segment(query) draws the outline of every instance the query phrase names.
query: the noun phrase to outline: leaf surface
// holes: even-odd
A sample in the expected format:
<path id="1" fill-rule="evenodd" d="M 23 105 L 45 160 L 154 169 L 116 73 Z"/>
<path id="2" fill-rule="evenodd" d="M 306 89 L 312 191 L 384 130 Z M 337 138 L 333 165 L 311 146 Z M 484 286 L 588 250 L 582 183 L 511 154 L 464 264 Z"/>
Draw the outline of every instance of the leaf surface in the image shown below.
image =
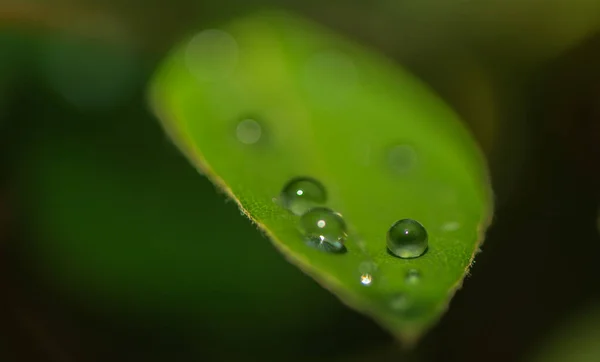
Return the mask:
<path id="1" fill-rule="evenodd" d="M 441 316 L 454 292 L 459 288 L 478 250 L 491 215 L 492 201 L 485 163 L 473 139 L 450 108 L 414 77 L 381 55 L 344 39 L 317 25 L 287 13 L 265 12 L 235 20 L 221 27 L 202 31 L 174 50 L 158 71 L 151 88 L 151 102 L 165 129 L 195 166 L 239 204 L 241 210 L 257 224 L 287 258 L 350 306 L 369 315 L 406 342 L 413 342 Z M 324 206 L 342 214 L 348 228 L 347 253 L 331 254 L 309 247 L 299 227 L 299 217 L 282 206 L 280 194 L 285 184 L 297 177 L 312 177 L 324 185 L 328 196 Z M 428 231 L 429 248 L 423 256 L 412 259 L 401 259 L 389 254 L 386 247 L 386 233 L 395 221 L 407 218 L 418 220 Z M 253 119 L 260 128 L 249 131 L 240 126 L 247 119 Z M 227 246 L 233 248 L 246 240 L 237 240 Z M 407 277 L 412 271 L 419 273 L 417 278 Z M 363 283 L 367 273 L 371 283 Z"/>

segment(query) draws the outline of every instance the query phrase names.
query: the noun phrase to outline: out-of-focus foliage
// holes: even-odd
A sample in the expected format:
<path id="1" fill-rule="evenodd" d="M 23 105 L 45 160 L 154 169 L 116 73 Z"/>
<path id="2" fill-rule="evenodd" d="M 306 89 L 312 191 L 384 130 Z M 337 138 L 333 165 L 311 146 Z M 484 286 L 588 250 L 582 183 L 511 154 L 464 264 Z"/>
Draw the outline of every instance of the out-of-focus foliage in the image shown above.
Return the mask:
<path id="1" fill-rule="evenodd" d="M 535 362 L 561 362 L 565 361 L 574 362 L 596 362 L 600 360 L 600 323 L 600 309 L 597 304 L 588 306 L 575 313 L 571 313 L 568 317 L 557 323 L 547 336 L 543 339 L 533 355 L 526 361 Z"/>

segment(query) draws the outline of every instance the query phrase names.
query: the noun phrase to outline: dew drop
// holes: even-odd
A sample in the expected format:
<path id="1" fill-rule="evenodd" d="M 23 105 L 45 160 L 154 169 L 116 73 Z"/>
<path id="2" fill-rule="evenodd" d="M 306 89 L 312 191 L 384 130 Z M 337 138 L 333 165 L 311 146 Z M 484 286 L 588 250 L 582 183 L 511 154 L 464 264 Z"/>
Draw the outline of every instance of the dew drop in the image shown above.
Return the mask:
<path id="1" fill-rule="evenodd" d="M 387 164 L 390 169 L 393 173 L 402 174 L 406 173 L 410 171 L 416 166 L 417 162 L 417 155 L 415 151 L 411 146 L 405 145 L 397 145 L 390 148 L 387 153 L 386 158 Z"/>
<path id="2" fill-rule="evenodd" d="M 361 275 L 360 280 L 361 284 L 365 286 L 370 286 L 373 280 L 373 279 L 372 275 L 368 273 L 365 273 Z"/>
<path id="3" fill-rule="evenodd" d="M 408 284 L 414 285 L 419 283 L 421 279 L 421 276 L 419 271 L 415 269 L 411 269 L 409 270 L 408 270 L 405 276 L 405 282 Z"/>
<path id="4" fill-rule="evenodd" d="M 186 64 L 191 73 L 200 81 L 216 81 L 224 79 L 231 74 L 237 65 L 239 49 L 236 40 L 229 34 L 221 30 L 215 29 L 209 29 L 201 32 L 193 37 L 187 46 L 185 57 Z"/>
<path id="5" fill-rule="evenodd" d="M 409 219 L 404 219 L 398 221 L 392 225 L 387 234 L 387 246 L 389 251 L 394 255 L 401 258 L 415 258 L 421 256 L 426 252 L 428 245 L 428 237 L 427 232 L 423 226 L 415 220 Z"/>
<path id="6" fill-rule="evenodd" d="M 300 219 L 300 225 L 306 239 L 308 245 L 327 252 L 336 253 L 342 253 L 346 251 L 344 244 L 346 236 L 346 225 L 341 215 L 327 208 L 320 207 L 309 210 Z"/>
<path id="7" fill-rule="evenodd" d="M 410 305 L 410 302 L 408 297 L 403 293 L 399 293 L 392 297 L 389 304 L 392 309 L 399 311 L 404 311 L 408 309 Z"/>
<path id="8" fill-rule="evenodd" d="M 443 224 L 441 228 L 443 232 L 444 231 L 449 232 L 458 230 L 459 228 L 460 230 L 460 223 L 456 221 L 451 221 Z"/>
<path id="9" fill-rule="evenodd" d="M 256 120 L 252 119 L 245 119 L 238 123 L 236 130 L 236 136 L 238 140 L 242 143 L 247 145 L 251 145 L 257 143 L 260 139 L 262 135 L 262 128 L 260 124 Z"/>
<path id="10" fill-rule="evenodd" d="M 373 283 L 377 273 L 378 267 L 374 262 L 370 261 L 365 261 L 360 263 L 358 268 L 359 274 L 359 279 L 361 284 L 365 286 L 369 286 Z"/>
<path id="11" fill-rule="evenodd" d="M 400 315 L 403 319 L 407 320 L 414 320 L 420 318 L 432 308 L 428 301 L 424 300 L 416 300 L 404 293 L 399 293 L 392 296 L 389 300 L 388 304 L 391 309 Z"/>
<path id="12" fill-rule="evenodd" d="M 296 215 L 302 215 L 312 208 L 319 206 L 325 203 L 327 198 L 324 186 L 318 181 L 314 179 L 306 177 L 300 177 L 292 180 L 285 185 L 281 193 L 280 197 L 282 205 Z"/>

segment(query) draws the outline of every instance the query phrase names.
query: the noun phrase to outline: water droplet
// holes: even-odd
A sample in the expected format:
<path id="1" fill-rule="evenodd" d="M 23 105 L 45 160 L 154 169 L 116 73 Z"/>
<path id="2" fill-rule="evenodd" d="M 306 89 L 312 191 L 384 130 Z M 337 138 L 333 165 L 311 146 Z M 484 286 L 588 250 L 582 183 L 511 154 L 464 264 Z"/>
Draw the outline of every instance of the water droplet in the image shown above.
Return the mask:
<path id="1" fill-rule="evenodd" d="M 229 76 L 234 70 L 237 64 L 239 51 L 237 42 L 231 35 L 221 30 L 215 29 L 208 29 L 194 36 L 188 44 L 186 49 L 185 60 L 188 68 L 193 75 L 200 81 L 216 81 L 221 80 Z"/>
<path id="2" fill-rule="evenodd" d="M 411 170 L 416 166 L 417 162 L 417 155 L 415 151 L 411 146 L 405 145 L 397 145 L 390 148 L 387 153 L 386 159 L 388 167 L 392 170 L 392 172 L 400 174 L 405 173 Z"/>
<path id="3" fill-rule="evenodd" d="M 260 139 L 262 135 L 262 127 L 258 122 L 253 119 L 244 119 L 237 125 L 236 132 L 237 139 L 242 143 L 247 145 L 251 145 L 257 143 Z"/>
<path id="4" fill-rule="evenodd" d="M 423 226 L 415 220 L 409 219 L 404 219 L 398 221 L 392 225 L 387 234 L 387 246 L 390 252 L 394 255 L 401 258 L 415 258 L 424 254 L 428 246 L 428 237 L 427 232 Z"/>
<path id="5" fill-rule="evenodd" d="M 450 221 L 452 222 L 447 222 L 442 225 L 442 231 L 450 232 L 451 231 L 455 231 L 459 229 L 460 227 L 460 223 L 455 221 Z"/>
<path id="6" fill-rule="evenodd" d="M 394 296 L 393 296 L 390 302 L 390 307 L 395 310 L 400 311 L 404 311 L 408 309 L 410 305 L 410 301 L 408 297 L 403 293 L 400 293 Z"/>
<path id="7" fill-rule="evenodd" d="M 420 272 L 418 270 L 414 269 L 411 269 L 407 271 L 405 278 L 405 282 L 408 284 L 413 284 L 411 285 L 417 284 L 420 282 L 421 278 Z"/>
<path id="8" fill-rule="evenodd" d="M 371 285 L 373 279 L 372 275 L 368 273 L 365 273 L 361 275 L 360 280 L 363 285 L 367 286 Z"/>
<path id="9" fill-rule="evenodd" d="M 296 215 L 301 215 L 314 207 L 324 204 L 327 198 L 324 186 L 318 181 L 314 179 L 306 177 L 300 177 L 292 180 L 285 185 L 281 194 L 281 199 L 282 205 Z"/>
<path id="10" fill-rule="evenodd" d="M 346 226 L 344 221 L 340 214 L 336 213 L 329 209 L 320 207 L 309 210 L 300 219 L 300 224 L 303 232 L 309 245 L 318 249 L 328 252 L 337 253 L 341 253 L 345 252 L 344 242 L 346 237 Z"/>

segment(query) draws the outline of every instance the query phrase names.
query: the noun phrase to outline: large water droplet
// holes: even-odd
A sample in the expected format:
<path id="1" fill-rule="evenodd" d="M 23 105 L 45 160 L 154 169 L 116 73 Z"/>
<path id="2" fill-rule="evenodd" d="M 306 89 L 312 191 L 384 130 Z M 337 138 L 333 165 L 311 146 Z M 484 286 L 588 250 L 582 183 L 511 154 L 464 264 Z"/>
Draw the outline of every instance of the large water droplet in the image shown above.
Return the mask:
<path id="1" fill-rule="evenodd" d="M 238 45 L 235 39 L 229 34 L 221 30 L 215 29 L 209 29 L 201 32 L 192 38 L 187 47 L 185 57 L 186 64 L 191 73 L 200 81 L 216 81 L 224 79 L 232 73 L 236 66 L 238 61 Z"/>
<path id="2" fill-rule="evenodd" d="M 262 135 L 262 128 L 260 124 L 256 120 L 252 119 L 245 119 L 238 123 L 236 130 L 236 136 L 239 141 L 244 144 L 251 145 L 257 143 L 260 139 Z"/>
<path id="3" fill-rule="evenodd" d="M 401 258 L 415 258 L 424 254 L 428 246 L 428 236 L 424 227 L 416 221 L 411 219 L 404 219 L 398 221 L 392 225 L 387 234 L 387 247 L 392 254 Z"/>
<path id="4" fill-rule="evenodd" d="M 314 179 L 306 177 L 302 177 L 293 179 L 285 185 L 281 193 L 281 199 L 282 205 L 296 215 L 301 215 L 314 207 L 320 206 L 326 202 L 327 196 L 324 186 L 318 181 Z"/>
<path id="5" fill-rule="evenodd" d="M 300 223 L 301 227 L 307 242 L 311 246 L 327 252 L 338 253 L 345 252 L 344 242 L 346 237 L 346 225 L 341 215 L 329 209 L 320 207 L 310 210 L 301 216 Z"/>
<path id="6" fill-rule="evenodd" d="M 411 146 L 405 145 L 397 145 L 390 148 L 387 153 L 386 158 L 387 164 L 393 173 L 401 174 L 406 173 L 410 171 L 416 166 L 417 162 L 417 154 Z"/>

